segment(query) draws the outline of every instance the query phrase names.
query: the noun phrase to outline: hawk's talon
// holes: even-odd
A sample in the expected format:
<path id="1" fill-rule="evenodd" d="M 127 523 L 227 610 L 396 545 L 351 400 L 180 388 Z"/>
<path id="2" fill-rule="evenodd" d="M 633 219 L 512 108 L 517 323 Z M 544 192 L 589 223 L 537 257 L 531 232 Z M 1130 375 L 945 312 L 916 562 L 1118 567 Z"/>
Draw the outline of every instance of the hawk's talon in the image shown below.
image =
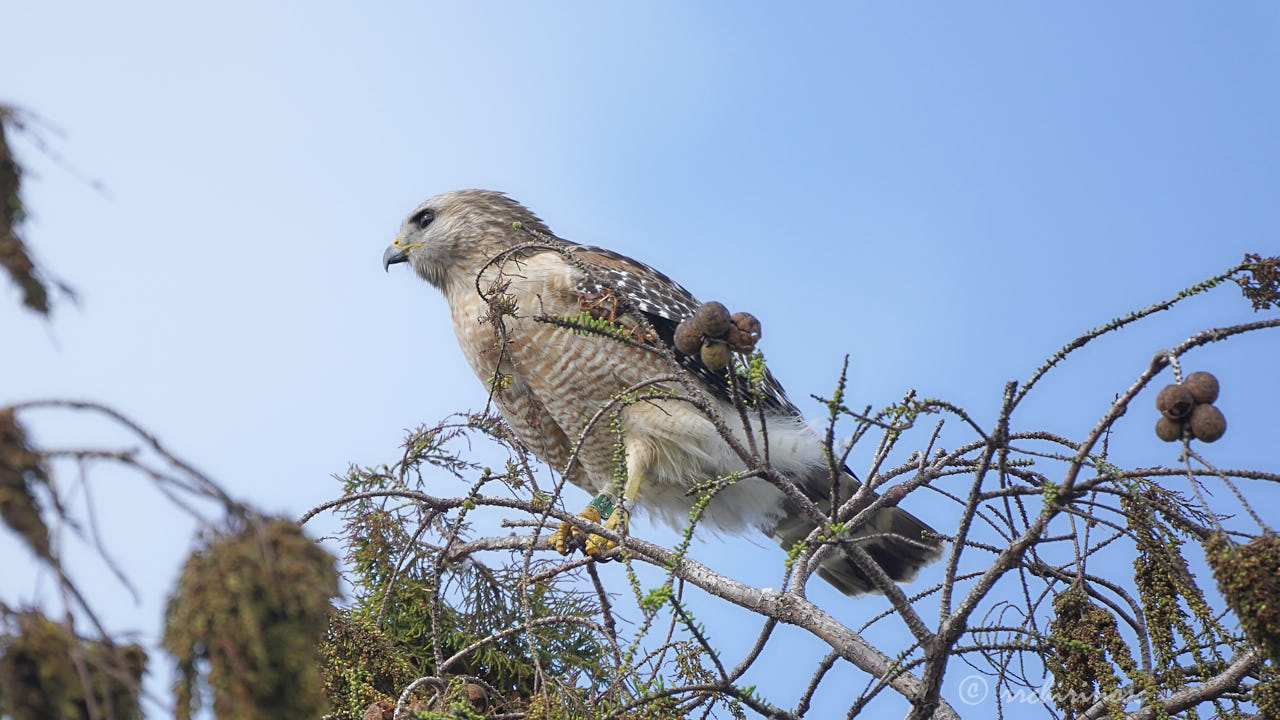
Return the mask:
<path id="1" fill-rule="evenodd" d="M 585 545 L 587 541 L 587 535 L 570 521 L 564 521 L 550 537 L 550 543 L 555 550 L 562 555 L 567 555 L 576 549 L 586 551 Z M 578 516 L 598 524 L 601 520 L 600 510 L 593 505 L 588 505 Z"/>
<path id="2" fill-rule="evenodd" d="M 597 534 L 584 532 L 570 521 L 566 521 L 550 536 L 550 543 L 555 550 L 562 555 L 568 555 L 574 550 L 579 550 L 600 562 L 608 562 L 611 558 L 600 557 L 616 547 L 617 543 Z M 627 511 L 619 504 L 602 524 L 608 529 L 621 533 L 625 532 L 627 527 Z M 601 523 L 601 514 L 599 508 L 594 503 L 584 509 L 578 516 L 595 523 Z"/>
<path id="3" fill-rule="evenodd" d="M 606 562 L 612 559 L 600 557 L 619 545 L 615 542 L 597 534 L 592 534 L 587 537 L 585 545 L 584 552 L 601 562 Z M 628 513 L 620 502 L 610 516 L 603 524 L 605 528 L 622 534 L 626 533 L 628 522 Z"/>
<path id="4" fill-rule="evenodd" d="M 585 554 L 590 556 L 598 562 L 609 562 L 612 558 L 601 557 L 616 546 L 616 544 L 604 537 L 596 534 L 591 534 L 587 539 L 583 550 Z"/>

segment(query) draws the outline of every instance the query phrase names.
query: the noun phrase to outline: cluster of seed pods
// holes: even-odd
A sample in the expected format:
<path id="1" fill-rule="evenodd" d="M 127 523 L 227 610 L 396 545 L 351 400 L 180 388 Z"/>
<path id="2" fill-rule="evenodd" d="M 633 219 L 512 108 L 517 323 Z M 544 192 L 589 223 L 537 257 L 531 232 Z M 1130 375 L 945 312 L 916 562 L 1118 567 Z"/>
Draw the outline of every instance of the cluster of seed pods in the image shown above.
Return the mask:
<path id="1" fill-rule="evenodd" d="M 681 353 L 699 356 L 704 365 L 715 371 L 723 370 L 730 364 L 732 352 L 752 353 L 761 336 L 761 323 L 752 315 L 743 311 L 731 315 L 723 304 L 713 301 L 700 305 L 692 316 L 684 320 L 677 326 L 674 336 L 674 344 Z"/>
<path id="2" fill-rule="evenodd" d="M 1182 383 L 1168 385 L 1159 392 L 1156 398 L 1156 405 L 1161 414 L 1155 428 L 1157 436 L 1166 441 L 1172 442 L 1183 438 L 1187 428 L 1193 437 L 1204 442 L 1215 442 L 1225 433 L 1226 423 L 1224 415 L 1213 403 L 1219 395 L 1219 383 L 1215 376 L 1207 372 L 1200 371 L 1189 374 Z"/>

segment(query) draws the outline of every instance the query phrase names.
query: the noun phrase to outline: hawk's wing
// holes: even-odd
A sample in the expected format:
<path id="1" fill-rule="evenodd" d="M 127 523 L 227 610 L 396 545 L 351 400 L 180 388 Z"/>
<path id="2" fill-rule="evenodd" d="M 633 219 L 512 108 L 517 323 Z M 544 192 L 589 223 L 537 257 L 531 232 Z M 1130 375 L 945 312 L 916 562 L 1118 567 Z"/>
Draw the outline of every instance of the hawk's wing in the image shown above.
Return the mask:
<path id="1" fill-rule="evenodd" d="M 591 271 L 579 289 L 584 295 L 609 291 L 622 298 L 626 305 L 623 310 L 643 316 L 653 327 L 663 341 L 674 348 L 673 339 L 676 328 L 681 321 L 692 316 L 700 304 L 689 291 L 661 272 L 643 263 L 607 249 L 586 245 L 570 244 L 569 248 L 577 259 L 590 266 Z M 675 350 L 674 354 L 683 368 L 699 380 L 710 395 L 726 402 L 732 402 L 727 373 L 711 370 L 698 358 Z M 766 368 L 762 400 L 767 408 L 789 415 L 800 417 L 801 413 L 787 397 L 783 387 Z M 740 390 L 749 396 L 750 391 L 741 383 Z"/>

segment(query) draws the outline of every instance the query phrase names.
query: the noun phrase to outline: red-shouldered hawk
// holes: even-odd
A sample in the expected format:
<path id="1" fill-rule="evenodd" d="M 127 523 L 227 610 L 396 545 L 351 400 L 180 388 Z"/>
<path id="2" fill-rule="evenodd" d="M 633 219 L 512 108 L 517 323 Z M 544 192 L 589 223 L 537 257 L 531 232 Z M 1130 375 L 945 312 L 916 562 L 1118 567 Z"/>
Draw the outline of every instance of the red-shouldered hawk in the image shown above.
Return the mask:
<path id="1" fill-rule="evenodd" d="M 698 358 L 670 349 L 676 326 L 700 306 L 682 286 L 647 265 L 605 249 L 560 241 L 532 212 L 498 192 L 466 189 L 433 197 L 416 208 L 404 222 L 400 235 L 383 256 L 384 267 L 405 261 L 446 296 L 461 350 L 523 445 L 578 486 L 600 496 L 583 514 L 596 520 L 593 509 L 603 506 L 609 528 L 624 528 L 628 500 L 677 527 L 688 520 L 698 489 L 745 471 L 746 465 L 703 410 L 717 413 L 744 448 L 750 444 L 732 399 L 729 374 L 711 370 Z M 829 510 L 831 482 L 823 443 L 767 371 L 754 402 L 763 405 L 769 464 L 823 511 Z M 761 477 L 745 477 L 722 488 L 708 503 L 701 521 L 730 534 L 758 528 L 788 549 L 817 525 L 798 502 Z M 904 509 L 883 507 L 841 541 L 861 544 L 895 581 L 907 580 L 941 554 L 934 531 Z M 869 579 L 844 552 L 829 554 L 817 572 L 849 596 L 875 590 Z M 708 401 L 702 410 L 689 401 L 681 383 L 670 379 L 644 388 L 644 382 L 672 374 L 673 355 Z M 598 535 L 583 541 L 567 523 L 552 538 L 561 553 L 577 542 L 594 556 L 612 546 Z M 625 449 L 626 482 L 617 509 L 610 512 L 608 498 L 618 490 L 616 447 L 619 436 Z M 838 495 L 848 500 L 859 484 L 846 468 Z M 594 317 L 601 332 L 582 331 Z M 571 453 L 581 438 L 576 463 L 569 465 Z M 616 416 L 623 432 L 611 427 L 610 416 Z M 753 427 L 756 442 L 763 443 L 760 427 Z M 748 414 L 757 426 L 757 407 Z M 613 404 L 602 420 L 601 407 Z M 630 391 L 630 402 L 616 402 Z"/>

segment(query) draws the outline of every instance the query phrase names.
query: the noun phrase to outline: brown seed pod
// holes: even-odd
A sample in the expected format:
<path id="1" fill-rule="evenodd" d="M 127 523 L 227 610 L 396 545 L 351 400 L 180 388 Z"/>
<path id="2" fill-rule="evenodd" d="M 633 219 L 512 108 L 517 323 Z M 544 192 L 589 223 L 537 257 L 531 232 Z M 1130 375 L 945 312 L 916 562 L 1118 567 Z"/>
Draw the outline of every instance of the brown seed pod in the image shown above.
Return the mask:
<path id="1" fill-rule="evenodd" d="M 1226 421 L 1224 416 L 1218 408 L 1211 404 L 1202 404 L 1196 406 L 1192 412 L 1189 423 L 1193 434 L 1196 438 L 1204 442 L 1213 442 L 1222 437 L 1226 428 Z"/>
<path id="2" fill-rule="evenodd" d="M 724 370 L 729 365 L 731 358 L 731 351 L 728 345 L 723 342 L 706 342 L 701 349 L 701 358 L 703 363 L 709 368 L 716 371 Z"/>
<path id="3" fill-rule="evenodd" d="M 733 327 L 730 332 L 731 343 L 735 334 L 731 331 L 736 328 L 740 343 L 747 349 L 741 349 L 740 352 L 751 352 L 761 337 L 761 324 L 758 319 L 749 313 L 739 312 L 730 316 Z"/>
<path id="4" fill-rule="evenodd" d="M 723 338 L 731 326 L 730 314 L 724 305 L 714 300 L 703 304 L 696 309 L 693 319 L 703 334 L 710 337 Z"/>
<path id="5" fill-rule="evenodd" d="M 1189 374 L 1182 384 L 1190 391 L 1196 404 L 1204 404 L 1213 403 L 1219 395 L 1219 382 L 1213 374 L 1203 371 L 1199 371 Z"/>
<path id="6" fill-rule="evenodd" d="M 1183 425 L 1181 422 L 1173 421 L 1162 415 L 1157 421 L 1155 428 L 1156 435 L 1162 440 L 1167 442 L 1171 442 L 1181 439 L 1183 432 Z"/>
<path id="7" fill-rule="evenodd" d="M 698 354 L 702 345 L 702 334 L 693 318 L 686 318 L 676 328 L 673 340 L 675 347 L 682 353 L 689 355 Z"/>
<path id="8" fill-rule="evenodd" d="M 1180 385 L 1168 385 L 1159 392 L 1156 399 L 1156 407 L 1163 415 L 1171 420 L 1180 421 L 1187 418 L 1195 405 L 1195 401 L 1189 390 Z"/>
<path id="9" fill-rule="evenodd" d="M 751 353 L 755 348 L 755 343 L 751 336 L 736 327 L 730 327 L 726 335 L 726 340 L 731 349 L 737 352 L 746 353 Z"/>

